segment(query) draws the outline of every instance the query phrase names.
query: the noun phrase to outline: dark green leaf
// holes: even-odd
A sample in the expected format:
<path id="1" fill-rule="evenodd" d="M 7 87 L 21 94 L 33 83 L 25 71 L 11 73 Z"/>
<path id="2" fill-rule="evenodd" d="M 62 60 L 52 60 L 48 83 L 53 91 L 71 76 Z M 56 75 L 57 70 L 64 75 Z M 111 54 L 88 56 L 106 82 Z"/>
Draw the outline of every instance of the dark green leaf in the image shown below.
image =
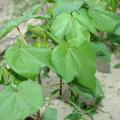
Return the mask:
<path id="1" fill-rule="evenodd" d="M 110 40 L 112 44 L 117 45 L 118 44 L 119 46 L 120 42 L 120 36 L 119 36 L 112 34 L 108 34 L 107 36 L 107 40 Z"/>
<path id="2" fill-rule="evenodd" d="M 93 49 L 96 54 L 97 57 L 100 57 L 104 58 L 104 60 L 109 61 L 107 62 L 111 61 L 111 53 L 107 46 L 105 44 L 98 42 L 100 43 L 93 43 L 92 41 L 91 45 Z M 98 58 L 98 59 L 99 59 L 100 58 Z"/>
<path id="3" fill-rule="evenodd" d="M 115 65 L 114 68 L 120 69 L 120 63 L 119 63 Z"/>
<path id="4" fill-rule="evenodd" d="M 82 120 L 82 114 L 79 112 L 74 112 L 70 114 L 63 120 Z"/>

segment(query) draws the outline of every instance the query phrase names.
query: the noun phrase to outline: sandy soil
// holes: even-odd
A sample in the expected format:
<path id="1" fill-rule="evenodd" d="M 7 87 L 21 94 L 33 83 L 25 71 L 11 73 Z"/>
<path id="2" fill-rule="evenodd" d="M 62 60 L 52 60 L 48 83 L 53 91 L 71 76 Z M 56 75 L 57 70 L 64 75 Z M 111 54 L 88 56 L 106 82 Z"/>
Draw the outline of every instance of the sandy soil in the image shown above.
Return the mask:
<path id="1" fill-rule="evenodd" d="M 106 112 L 106 113 L 99 111 L 98 112 L 98 113 L 94 115 L 95 120 L 120 120 L 120 70 L 117 70 L 113 68 L 114 64 L 118 63 L 119 60 L 113 55 L 112 57 L 111 72 L 110 74 L 106 74 L 98 72 L 96 74 L 97 76 L 100 80 L 102 84 L 104 89 L 105 97 L 102 102 L 102 107 L 100 108 Z M 58 109 L 58 120 L 64 120 L 64 117 L 69 114 L 72 110 L 70 106 L 68 105 L 67 105 L 59 100 L 55 100 L 51 103 L 51 107 L 54 107 Z M 10 16 L 9 10 L 13 11 L 12 10 L 12 3 L 11 5 L 10 0 L 0 0 L 0 22 L 1 24 L 4 19 L 9 19 L 11 15 Z M 58 80 L 57 76 L 55 74 L 51 73 L 50 74 L 50 80 L 46 79 L 46 83 L 49 84 L 56 83 Z M 45 90 L 50 92 L 51 90 L 50 88 L 49 90 Z M 103 69 L 105 69 L 104 67 L 103 65 Z"/>

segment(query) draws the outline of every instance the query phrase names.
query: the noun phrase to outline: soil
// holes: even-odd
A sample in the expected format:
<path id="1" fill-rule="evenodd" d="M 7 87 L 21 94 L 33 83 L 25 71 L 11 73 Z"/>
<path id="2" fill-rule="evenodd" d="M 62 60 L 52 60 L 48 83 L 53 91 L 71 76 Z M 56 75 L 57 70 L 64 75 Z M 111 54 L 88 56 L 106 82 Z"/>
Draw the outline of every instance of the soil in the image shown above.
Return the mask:
<path id="1" fill-rule="evenodd" d="M 101 108 L 104 112 L 99 111 L 99 110 L 97 111 L 98 113 L 94 115 L 94 119 L 97 120 L 120 120 L 120 70 L 116 69 L 113 68 L 114 65 L 120 61 L 115 55 L 112 56 L 111 69 L 111 73 L 102 73 L 97 71 L 96 75 L 99 80 L 101 81 L 104 91 L 105 97 L 102 102 L 102 106 Z M 11 19 L 11 15 L 10 12 L 14 10 L 12 10 L 13 5 L 11 1 L 12 0 L 0 0 L 0 24 L 2 24 L 5 20 L 10 19 Z M 54 99 L 50 105 L 50 106 L 58 109 L 58 120 L 64 120 L 64 117 L 68 115 L 68 114 L 72 112 L 72 108 L 68 105 L 59 100 L 56 99 L 55 101 Z M 46 77 L 44 84 L 47 85 L 53 84 L 59 82 L 59 80 L 57 76 L 53 73 L 51 71 L 50 75 L 50 79 L 49 81 Z M 52 90 L 56 88 L 51 89 L 46 89 L 45 92 L 48 96 L 49 95 L 50 91 L 54 91 Z M 10 36 L 12 37 L 16 35 L 16 31 L 12 31 L 14 32 L 8 36 Z M 102 69 L 106 71 L 106 65 L 105 67 L 103 64 Z M 44 107 L 43 110 L 44 112 Z M 23 30 L 22 32 L 24 32 Z"/>

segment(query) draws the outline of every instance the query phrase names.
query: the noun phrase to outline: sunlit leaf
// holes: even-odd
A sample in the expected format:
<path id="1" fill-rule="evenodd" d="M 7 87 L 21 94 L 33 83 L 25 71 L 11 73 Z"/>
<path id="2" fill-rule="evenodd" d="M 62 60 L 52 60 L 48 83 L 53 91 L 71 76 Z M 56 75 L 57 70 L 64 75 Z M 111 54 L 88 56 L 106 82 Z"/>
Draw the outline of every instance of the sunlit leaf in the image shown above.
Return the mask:
<path id="1" fill-rule="evenodd" d="M 40 71 L 41 68 L 47 66 L 51 67 L 51 62 L 50 58 L 51 54 L 51 49 L 45 48 L 40 48 L 28 47 L 16 45 L 15 45 L 11 47 L 6 51 L 5 57 L 8 65 L 17 73 L 24 77 L 32 79 L 36 79 L 35 78 Z"/>
<path id="2" fill-rule="evenodd" d="M 72 81 L 75 77 L 79 78 L 80 81 L 82 85 L 89 87 L 92 90 L 94 90 L 95 84 L 94 77 L 96 69 L 96 61 L 95 56 L 91 48 L 87 42 L 84 43 L 78 47 L 70 47 L 70 45 L 68 43 L 62 44 L 58 46 L 53 50 L 52 55 L 52 60 L 53 66 L 54 66 L 57 73 L 63 77 L 64 82 L 68 83 L 68 82 Z"/>
<path id="3" fill-rule="evenodd" d="M 89 41 L 90 39 L 90 35 L 86 28 L 79 23 L 77 19 L 73 16 L 71 16 L 71 14 L 66 13 L 62 13 L 56 17 L 53 21 L 51 28 L 51 30 L 54 36 L 58 38 L 56 39 L 60 42 L 58 43 L 62 43 L 66 40 L 75 46 L 77 45 L 78 46 L 84 42 L 85 41 Z"/>
<path id="4" fill-rule="evenodd" d="M 80 10 L 78 9 L 84 4 L 84 0 L 56 0 L 56 4 L 54 9 L 53 10 L 53 14 L 56 15 L 57 15 L 63 12 L 67 12 L 70 13 L 76 10 Z"/>
<path id="5" fill-rule="evenodd" d="M 23 82 L 17 86 L 11 86 L 11 85 L 6 87 L 1 91 L 0 92 L 0 119 L 3 120 L 24 120 L 24 118 L 30 115 L 32 115 L 36 113 L 40 108 L 41 107 L 42 107 L 44 103 L 44 99 L 41 86 L 38 83 L 30 81 L 26 81 L 24 82 Z"/>
<path id="6" fill-rule="evenodd" d="M 94 9 L 89 9 L 89 14 L 92 18 L 94 22 L 94 26 L 99 30 L 107 32 L 112 32 L 110 33 L 114 32 L 114 30 L 116 26 L 120 21 L 120 17 L 115 13 L 105 10 L 97 8 L 92 8 Z"/>

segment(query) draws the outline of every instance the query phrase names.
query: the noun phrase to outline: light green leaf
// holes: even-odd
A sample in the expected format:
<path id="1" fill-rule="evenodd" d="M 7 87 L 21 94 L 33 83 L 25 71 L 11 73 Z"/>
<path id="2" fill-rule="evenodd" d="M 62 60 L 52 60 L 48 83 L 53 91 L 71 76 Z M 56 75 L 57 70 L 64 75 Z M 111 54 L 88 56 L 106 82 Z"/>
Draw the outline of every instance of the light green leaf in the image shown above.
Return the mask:
<path id="1" fill-rule="evenodd" d="M 86 28 L 83 28 L 85 27 L 81 25 L 75 17 L 74 19 L 74 16 L 69 15 L 71 14 L 66 13 L 62 13 L 56 17 L 53 22 L 51 28 L 51 30 L 54 36 L 57 37 L 57 38 L 59 42 L 59 43 L 63 43 L 66 40 L 75 46 L 77 45 L 78 46 L 84 42 L 85 41 L 89 41 L 90 39 L 90 35 Z"/>
<path id="2" fill-rule="evenodd" d="M 46 66 L 51 67 L 51 59 L 50 61 L 51 53 L 51 49 L 45 48 L 40 48 L 28 47 L 15 45 L 11 47 L 6 51 L 5 58 L 6 60 L 8 65 L 17 73 L 24 77 L 32 79 L 36 79 L 35 78 L 40 71 L 41 68 Z"/>
<path id="3" fill-rule="evenodd" d="M 117 24 L 116 25 L 114 29 L 114 34 L 118 36 L 120 36 L 120 22 Z"/>
<path id="4" fill-rule="evenodd" d="M 105 9 L 107 5 L 106 1 L 102 0 L 85 0 L 87 5 L 89 6 L 89 8 L 99 7 Z"/>
<path id="5" fill-rule="evenodd" d="M 99 100 L 103 99 L 104 95 L 103 89 L 101 84 L 99 80 L 96 79 L 96 84 L 95 95 L 96 99 Z M 98 102 L 100 101 L 98 101 L 96 101 Z"/>
<path id="6" fill-rule="evenodd" d="M 116 25 L 120 22 L 120 17 L 115 13 L 105 10 L 98 8 L 100 9 L 96 8 L 92 8 L 94 9 L 89 9 L 89 15 L 92 17 L 95 27 L 99 30 L 107 32 L 114 32 L 114 29 Z"/>
<path id="7" fill-rule="evenodd" d="M 34 6 L 33 7 L 31 10 L 27 11 L 24 13 L 23 12 L 23 16 L 20 17 L 7 23 L 6 25 L 1 28 L 0 29 L 0 39 L 4 37 L 5 36 L 19 25 L 24 22 L 25 22 L 31 18 L 33 17 L 37 17 L 32 15 L 36 14 L 36 12 L 39 12 L 37 11 L 41 9 L 41 4 L 39 4 Z"/>
<path id="8" fill-rule="evenodd" d="M 11 85 L 4 88 L 0 93 L 0 119 L 3 120 L 24 120 L 24 118 L 30 115 L 32 115 L 36 113 L 40 108 L 41 107 L 42 107 L 44 103 L 44 99 L 41 86 L 38 83 L 30 81 L 27 81 L 23 82 L 17 86 L 11 86 Z"/>
<path id="9" fill-rule="evenodd" d="M 60 43 L 64 41 L 64 37 L 67 31 L 67 27 L 69 26 L 71 18 L 71 15 L 66 13 L 62 13 L 56 17 L 55 18 L 52 23 L 51 30 L 51 31 L 53 34 L 54 36 L 55 34 L 55 38 L 56 36 L 59 42 Z"/>
<path id="10" fill-rule="evenodd" d="M 84 4 L 84 0 L 57 0 L 56 3 L 56 5 L 54 9 L 53 10 L 53 14 L 56 15 L 57 15 L 63 12 L 67 12 L 70 13 L 76 10 L 79 10 L 82 5 Z"/>
<path id="11" fill-rule="evenodd" d="M 78 47 L 70 47 L 70 45 L 68 43 L 62 44 L 58 46 L 53 50 L 52 55 L 52 60 L 53 66 L 54 66 L 57 73 L 63 77 L 64 82 L 68 83 L 68 82 L 72 81 L 75 77 L 79 78 L 79 81 L 80 79 L 82 85 L 86 86 L 93 90 L 94 90 L 95 84 L 94 80 L 94 76 L 96 71 L 96 59 L 94 54 L 89 44 L 89 43 L 86 42 L 84 43 Z"/>
<path id="12" fill-rule="evenodd" d="M 47 109 L 43 114 L 41 120 L 57 120 L 57 109 L 53 108 L 47 108 Z"/>
<path id="13" fill-rule="evenodd" d="M 71 17 L 71 24 L 70 22 L 69 26 L 67 26 L 66 32 L 67 30 L 66 35 L 67 36 L 65 36 L 67 41 L 72 45 L 70 46 L 78 46 L 85 42 L 85 41 L 89 42 L 90 40 L 90 34 L 85 27 L 80 24 L 74 17 Z"/>
<path id="14" fill-rule="evenodd" d="M 94 27 L 92 19 L 89 17 L 88 12 L 86 9 L 82 8 L 79 10 L 79 13 L 75 12 L 74 11 L 74 15 L 73 15 L 80 23 L 81 24 L 89 31 L 94 34 L 97 35 L 97 32 L 95 27 Z"/>

